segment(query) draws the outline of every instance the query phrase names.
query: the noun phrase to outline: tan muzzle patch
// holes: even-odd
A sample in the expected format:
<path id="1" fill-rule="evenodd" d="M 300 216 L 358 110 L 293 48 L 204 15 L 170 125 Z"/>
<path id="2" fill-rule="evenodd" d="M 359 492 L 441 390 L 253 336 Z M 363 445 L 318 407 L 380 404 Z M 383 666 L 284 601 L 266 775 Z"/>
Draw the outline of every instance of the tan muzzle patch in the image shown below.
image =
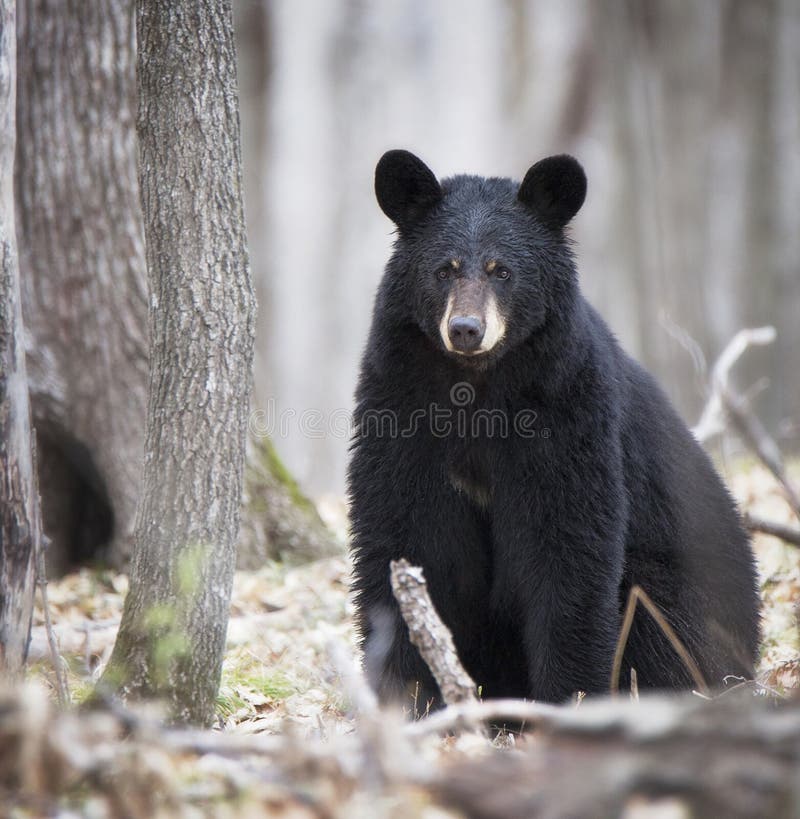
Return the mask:
<path id="1" fill-rule="evenodd" d="M 505 320 L 498 307 L 495 295 L 490 286 L 481 281 L 461 280 L 453 283 L 439 327 L 440 335 L 445 346 L 449 351 L 463 355 L 477 355 L 491 351 L 504 338 L 506 326 Z M 475 318 L 483 331 L 482 339 L 477 347 L 468 351 L 459 349 L 454 345 L 451 322 L 459 318 Z"/>

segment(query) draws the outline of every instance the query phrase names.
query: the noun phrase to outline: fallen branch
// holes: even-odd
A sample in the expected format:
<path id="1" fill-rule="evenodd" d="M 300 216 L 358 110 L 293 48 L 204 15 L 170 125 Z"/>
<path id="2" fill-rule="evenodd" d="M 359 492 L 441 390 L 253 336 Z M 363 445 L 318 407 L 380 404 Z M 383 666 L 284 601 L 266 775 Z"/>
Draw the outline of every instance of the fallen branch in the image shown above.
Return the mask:
<path id="1" fill-rule="evenodd" d="M 391 561 L 391 583 L 393 592 L 409 631 L 411 643 L 418 648 L 423 659 L 430 669 L 439 687 L 444 703 L 448 705 L 465 702 L 476 702 L 476 685 L 464 669 L 458 657 L 450 631 L 444 624 L 435 609 L 428 593 L 423 571 L 420 567 L 411 566 L 406 560 Z"/>
<path id="2" fill-rule="evenodd" d="M 562 709 L 563 720 L 544 725 L 538 741 L 527 751 L 512 754 L 504 753 L 454 763 L 429 784 L 433 794 L 448 806 L 477 819 L 531 819 L 560 816 L 723 816 L 727 819 L 785 816 L 795 802 L 797 766 L 800 762 L 800 712 L 796 703 L 774 706 L 747 695 L 707 701 L 689 697 L 673 699 L 647 697 L 635 704 L 625 700 L 587 702 L 578 710 Z"/>
<path id="3" fill-rule="evenodd" d="M 217 812 L 252 816 L 422 816 L 420 806 L 445 806 L 477 819 L 532 819 L 536 817 L 651 815 L 666 802 L 674 809 L 657 815 L 748 817 L 784 816 L 796 793 L 796 774 L 800 760 L 800 702 L 771 702 L 743 691 L 709 701 L 689 696 L 644 696 L 641 701 L 589 699 L 580 708 L 504 700 L 461 702 L 416 723 L 402 725 L 390 712 L 376 713 L 379 741 L 366 746 L 360 731 L 302 738 L 289 732 L 279 735 L 239 735 L 235 733 L 167 728 L 146 714 L 117 710 L 57 711 L 43 689 L 27 685 L 15 691 L 0 689 L 0 802 L 23 815 L 54 815 L 77 798 L 90 800 L 98 814 L 137 818 L 202 813 L 211 803 Z M 435 739 L 444 730 L 505 720 L 535 724 L 537 738 L 511 753 L 484 744 L 474 753 L 449 754 Z"/>
<path id="4" fill-rule="evenodd" d="M 516 699 L 493 699 L 484 701 L 473 700 L 451 705 L 422 719 L 404 726 L 404 733 L 410 737 L 421 737 L 440 734 L 451 731 L 472 730 L 486 723 L 497 725 L 508 723 L 523 724 L 527 727 L 540 727 L 561 722 L 568 711 L 580 709 Z"/>

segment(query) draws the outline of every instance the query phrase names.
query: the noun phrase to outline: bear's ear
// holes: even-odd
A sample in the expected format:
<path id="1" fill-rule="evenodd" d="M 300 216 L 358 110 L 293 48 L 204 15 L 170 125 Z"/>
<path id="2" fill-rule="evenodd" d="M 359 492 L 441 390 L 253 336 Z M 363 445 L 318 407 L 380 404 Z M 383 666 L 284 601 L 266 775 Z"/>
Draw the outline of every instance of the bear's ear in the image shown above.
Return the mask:
<path id="1" fill-rule="evenodd" d="M 442 198 L 441 188 L 433 172 L 416 156 L 406 150 L 392 150 L 385 153 L 378 162 L 375 174 L 375 190 L 378 203 L 385 214 L 402 230 L 410 227 Z"/>
<path id="2" fill-rule="evenodd" d="M 559 155 L 546 158 L 533 165 L 526 174 L 518 192 L 518 199 L 532 210 L 536 217 L 545 225 L 554 229 L 562 229 L 579 210 L 584 201 L 587 188 L 587 180 L 583 169 L 576 159 L 568 155 Z"/>

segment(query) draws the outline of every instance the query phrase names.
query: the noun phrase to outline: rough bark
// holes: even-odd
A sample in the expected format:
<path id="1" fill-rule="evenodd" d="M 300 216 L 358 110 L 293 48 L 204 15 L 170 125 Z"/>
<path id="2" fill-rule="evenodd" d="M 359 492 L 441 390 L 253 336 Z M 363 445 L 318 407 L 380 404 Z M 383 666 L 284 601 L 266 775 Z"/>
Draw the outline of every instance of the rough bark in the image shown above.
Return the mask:
<path id="1" fill-rule="evenodd" d="M 128 557 L 140 478 L 147 389 L 147 289 L 137 181 L 134 119 L 135 83 L 133 0 L 21 0 L 19 11 L 18 159 L 15 178 L 24 312 L 29 339 L 28 360 L 32 404 L 39 445 L 42 501 L 45 529 L 53 542 L 51 571 L 59 573 L 88 558 L 105 556 L 118 566 Z"/>
<path id="2" fill-rule="evenodd" d="M 16 75 L 15 0 L 0 0 L 0 675 L 19 676 L 27 659 L 34 595 L 35 549 L 41 546 L 41 529 L 23 340 L 23 330 L 16 246 L 13 190 L 12 186 L 15 144 L 15 93 Z"/>
<path id="3" fill-rule="evenodd" d="M 221 669 L 236 553 L 248 404 L 251 385 L 255 308 L 247 256 L 241 185 L 241 164 L 235 53 L 230 2 L 143 0 L 137 4 L 140 176 L 151 300 L 150 321 L 151 360 L 142 497 L 137 514 L 130 582 L 120 630 L 103 682 L 125 697 L 166 696 L 177 721 L 205 723 L 212 719 Z"/>

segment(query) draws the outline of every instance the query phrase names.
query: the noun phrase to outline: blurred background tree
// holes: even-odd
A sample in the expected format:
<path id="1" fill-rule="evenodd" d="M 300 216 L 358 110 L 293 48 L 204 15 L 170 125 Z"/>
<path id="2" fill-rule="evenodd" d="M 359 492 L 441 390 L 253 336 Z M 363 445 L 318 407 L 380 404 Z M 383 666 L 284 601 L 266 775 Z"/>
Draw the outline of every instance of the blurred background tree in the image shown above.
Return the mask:
<path id="1" fill-rule="evenodd" d="M 30 395 L 37 437 L 44 526 L 53 543 L 48 562 L 54 574 L 96 555 L 98 548 L 107 548 L 110 555 L 128 553 L 140 481 L 147 393 L 147 284 L 137 178 L 135 116 L 135 41 L 132 2 L 85 3 L 80 0 L 23 0 L 18 3 L 18 45 L 17 144 L 15 182 L 19 259 L 26 330 Z"/>
<path id="2" fill-rule="evenodd" d="M 358 360 L 368 327 L 373 294 L 390 249 L 392 227 L 373 202 L 372 177 L 375 162 L 385 149 L 402 146 L 420 154 L 441 176 L 461 172 L 519 177 L 534 160 L 553 152 L 572 152 L 586 165 L 589 197 L 573 226 L 583 287 L 628 350 L 652 369 L 689 423 L 696 421 L 705 397 L 695 368 L 701 353 L 712 362 L 739 327 L 775 324 L 777 344 L 749 355 L 739 370 L 744 387 L 765 375 L 770 385 L 758 395 L 757 411 L 785 448 L 797 448 L 800 405 L 800 321 L 800 79 L 800 5 L 792 0 L 623 0 L 548 2 L 544 0 L 384 0 L 380 3 L 310 0 L 238 0 L 246 199 L 254 274 L 261 300 L 256 373 L 256 401 L 274 421 L 276 447 L 305 489 L 315 493 L 342 490 L 347 443 L 337 410 L 349 409 Z M 326 422 L 300 415 L 307 409 L 319 410 Z"/>

